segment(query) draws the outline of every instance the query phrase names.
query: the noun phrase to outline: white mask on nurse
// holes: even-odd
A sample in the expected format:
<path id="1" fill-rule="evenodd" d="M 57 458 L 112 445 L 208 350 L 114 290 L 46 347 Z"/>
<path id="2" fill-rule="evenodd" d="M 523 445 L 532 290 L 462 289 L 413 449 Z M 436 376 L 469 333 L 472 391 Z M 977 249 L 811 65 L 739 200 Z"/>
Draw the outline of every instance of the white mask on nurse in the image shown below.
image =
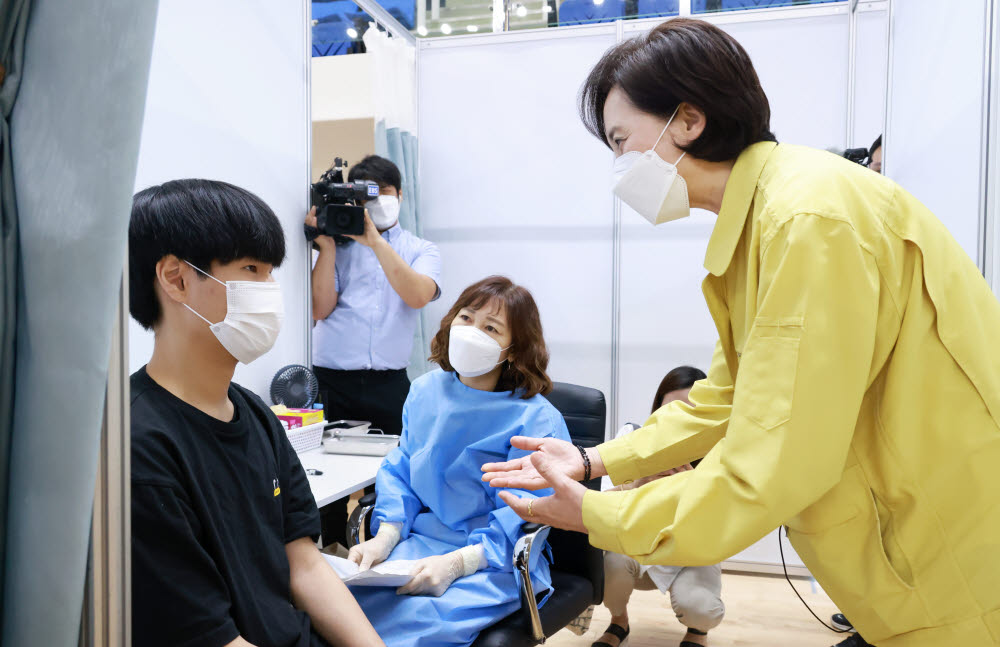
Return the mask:
<path id="1" fill-rule="evenodd" d="M 477 327 L 469 325 L 454 325 L 450 328 L 449 341 L 448 361 L 458 374 L 465 378 L 478 377 L 490 372 L 501 363 L 500 356 L 505 349 L 501 348 L 498 342 Z"/>
<path id="2" fill-rule="evenodd" d="M 400 209 L 400 202 L 398 197 L 389 195 L 380 195 L 376 200 L 372 200 L 366 203 L 365 206 L 373 223 L 379 231 L 383 231 L 388 229 L 395 225 L 398 220 Z"/>
<path id="3" fill-rule="evenodd" d="M 223 282 L 188 262 L 197 271 L 226 287 L 227 312 L 224 320 L 213 324 L 185 303 L 185 307 L 208 324 L 212 332 L 227 351 L 236 359 L 245 364 L 249 364 L 270 350 L 273 346 L 279 334 L 284 315 L 284 308 L 280 286 L 277 282 L 235 281 Z"/>
<path id="4" fill-rule="evenodd" d="M 657 225 L 689 216 L 690 210 L 686 183 L 677 171 L 676 164 L 684 158 L 684 153 L 673 163 L 666 162 L 654 151 L 677 113 L 676 109 L 651 149 L 645 152 L 631 151 L 620 156 L 614 162 L 613 171 L 614 177 L 613 192 L 625 203 L 652 224 Z"/>

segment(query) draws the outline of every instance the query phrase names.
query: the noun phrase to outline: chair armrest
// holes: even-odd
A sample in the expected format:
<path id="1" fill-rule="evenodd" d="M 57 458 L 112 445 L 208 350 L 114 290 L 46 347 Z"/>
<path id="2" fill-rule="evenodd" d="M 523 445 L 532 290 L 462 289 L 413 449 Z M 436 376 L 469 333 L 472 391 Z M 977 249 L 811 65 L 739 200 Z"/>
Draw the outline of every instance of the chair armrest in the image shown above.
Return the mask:
<path id="1" fill-rule="evenodd" d="M 356 507 L 348 520 L 346 536 L 349 544 L 346 548 L 350 548 L 361 542 L 361 536 L 363 529 L 367 529 L 367 519 L 369 515 L 374 508 L 376 503 L 376 493 L 372 492 L 366 494 L 361 497 Z"/>
<path id="2" fill-rule="evenodd" d="M 537 643 L 544 643 L 546 638 L 539 614 L 538 604 L 530 577 L 531 557 L 537 542 L 545 542 L 551 527 L 549 526 L 528 522 L 521 525 L 524 536 L 516 543 L 513 558 L 513 565 L 515 572 L 520 574 L 520 590 L 522 607 L 526 612 L 531 629 L 532 637 Z"/>

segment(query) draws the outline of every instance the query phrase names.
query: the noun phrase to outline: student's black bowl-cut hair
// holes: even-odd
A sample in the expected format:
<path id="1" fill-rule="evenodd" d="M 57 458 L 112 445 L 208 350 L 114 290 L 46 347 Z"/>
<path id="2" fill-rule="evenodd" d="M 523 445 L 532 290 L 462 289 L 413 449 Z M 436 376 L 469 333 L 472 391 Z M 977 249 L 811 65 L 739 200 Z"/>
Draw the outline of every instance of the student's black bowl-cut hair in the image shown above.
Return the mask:
<path id="1" fill-rule="evenodd" d="M 160 320 L 161 308 L 154 287 L 156 265 L 164 257 L 172 254 L 208 273 L 213 261 L 225 264 L 241 258 L 250 258 L 278 267 L 285 258 L 284 234 L 278 218 L 265 202 L 249 191 L 225 182 L 202 179 L 180 179 L 145 189 L 134 195 L 129 227 L 129 295 L 131 316 L 146 329 L 150 329 Z"/>
<path id="2" fill-rule="evenodd" d="M 368 181 L 375 182 L 382 187 L 392 186 L 396 188 L 397 192 L 401 192 L 402 179 L 400 170 L 391 160 L 375 155 L 369 155 L 353 166 L 348 173 L 348 182 Z"/>

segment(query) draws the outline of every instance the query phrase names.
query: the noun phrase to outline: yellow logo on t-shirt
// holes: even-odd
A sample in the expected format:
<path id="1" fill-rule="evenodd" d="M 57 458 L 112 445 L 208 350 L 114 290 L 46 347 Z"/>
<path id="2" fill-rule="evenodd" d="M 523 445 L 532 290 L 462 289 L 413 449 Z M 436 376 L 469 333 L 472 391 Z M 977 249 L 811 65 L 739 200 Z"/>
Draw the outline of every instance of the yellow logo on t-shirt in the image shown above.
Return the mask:
<path id="1" fill-rule="evenodd" d="M 279 483 L 277 479 L 273 479 L 273 496 L 275 497 L 279 496 L 281 491 L 280 488 Z"/>

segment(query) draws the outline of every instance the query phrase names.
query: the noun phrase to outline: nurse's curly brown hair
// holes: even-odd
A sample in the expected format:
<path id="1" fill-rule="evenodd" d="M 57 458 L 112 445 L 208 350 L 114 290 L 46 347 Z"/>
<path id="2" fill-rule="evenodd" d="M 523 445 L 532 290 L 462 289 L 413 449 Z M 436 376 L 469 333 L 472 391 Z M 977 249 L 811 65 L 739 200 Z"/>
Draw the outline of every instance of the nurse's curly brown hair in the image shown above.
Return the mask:
<path id="1" fill-rule="evenodd" d="M 546 372 L 549 360 L 549 354 L 545 343 L 538 309 L 530 292 L 504 276 L 491 276 L 466 288 L 442 320 L 440 329 L 432 340 L 430 361 L 436 362 L 444 371 L 455 372 L 448 359 L 451 324 L 463 308 L 480 309 L 494 303 L 502 305 L 505 311 L 512 341 L 496 390 L 507 391 L 524 399 L 529 399 L 538 394 L 547 395 L 552 391 L 553 385 Z"/>

